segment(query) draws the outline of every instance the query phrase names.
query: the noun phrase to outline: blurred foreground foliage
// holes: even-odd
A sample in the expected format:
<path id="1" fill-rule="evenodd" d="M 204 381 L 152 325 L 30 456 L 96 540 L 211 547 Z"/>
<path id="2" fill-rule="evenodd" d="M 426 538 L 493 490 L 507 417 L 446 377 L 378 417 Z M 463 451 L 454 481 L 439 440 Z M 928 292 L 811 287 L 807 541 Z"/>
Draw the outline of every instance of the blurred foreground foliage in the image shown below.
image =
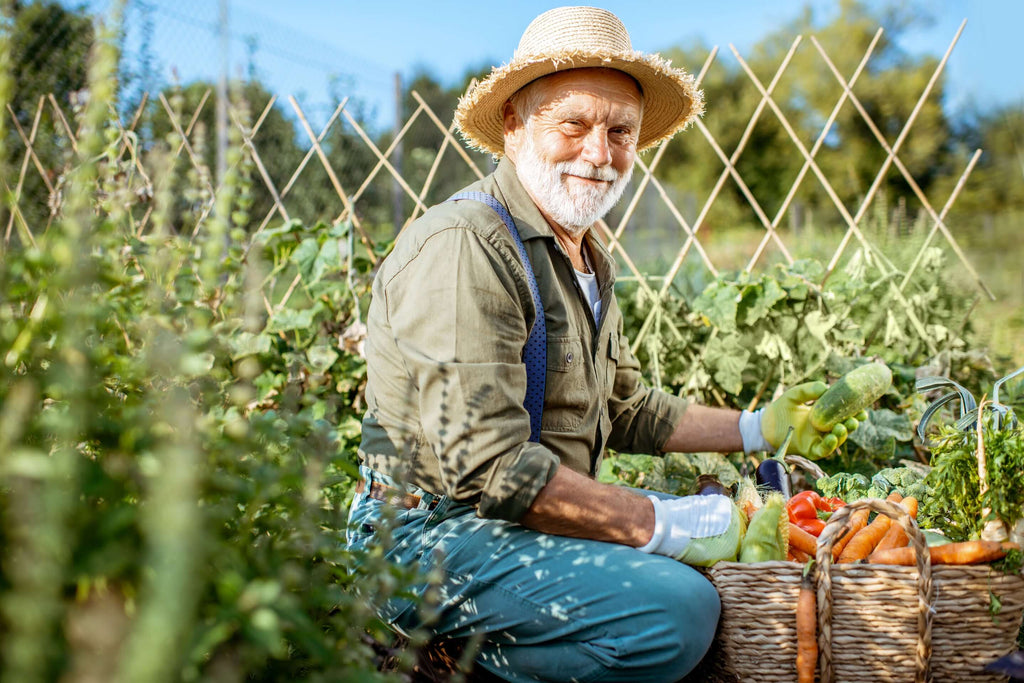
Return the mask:
<path id="1" fill-rule="evenodd" d="M 161 104 L 175 119 L 144 128 L 153 139 L 141 141 L 110 116 L 118 110 L 117 56 L 110 30 L 98 34 L 89 72 L 71 72 L 54 86 L 17 71 L 16 83 L 6 67 L 25 61 L 27 32 L 0 32 L 0 105 L 12 100 L 24 129 L 42 92 L 88 90 L 71 115 L 76 144 L 58 137 L 33 147 L 53 176 L 30 175 L 19 199 L 9 182 L 2 188 L 8 228 L 0 264 L 0 548 L 0 678 L 13 681 L 383 681 L 365 634 L 388 641 L 370 604 L 401 592 L 420 576 L 385 562 L 378 551 L 354 555 L 344 550 L 345 513 L 355 478 L 365 368 L 361 316 L 374 266 L 390 245 L 370 242 L 357 222 L 277 221 L 252 151 L 253 113 L 248 102 L 267 97 L 257 83 L 235 88 L 227 171 L 214 193 L 211 109 L 188 125 L 207 93 L 201 85 L 168 90 Z M 917 373 L 950 375 L 966 386 L 983 388 L 994 376 L 985 354 L 973 348 L 967 322 L 970 306 L 938 250 L 928 250 L 902 300 L 892 290 L 908 267 L 863 250 L 823 283 L 823 266 L 809 258 L 756 275 L 726 272 L 690 292 L 671 290 L 657 303 L 643 288 L 620 288 L 629 333 L 654 385 L 714 405 L 752 407 L 805 378 L 839 375 L 854 364 L 877 356 L 894 368 L 895 386 L 827 469 L 854 471 L 919 455 L 910 428 L 922 408 L 911 387 Z M 715 472 L 728 484 L 749 464 L 736 455 L 676 454 L 664 459 L 614 455 L 605 460 L 604 478 L 686 493 L 699 472 Z M 263 120 L 263 135 L 282 142 L 266 172 L 283 194 L 299 156 L 289 123 L 273 108 Z M 338 208 L 320 168 L 282 200 L 296 217 L 336 215 Z M 335 166 L 362 178 L 373 161 L 364 145 L 342 134 L 323 143 Z M 424 123 L 423 144 L 409 142 L 409 172 L 429 174 L 438 132 Z M 0 160 L 23 159 L 22 136 L 0 116 Z M 380 197 L 363 224 L 375 236 L 394 234 Z M 421 77 L 414 86 L 432 102 L 452 98 Z M 439 193 L 462 185 L 466 170 L 442 174 Z M 56 4 L 40 2 L 23 19 L 55 12 Z"/>
<path id="2" fill-rule="evenodd" d="M 417 577 L 384 561 L 377 550 L 355 555 L 344 550 L 345 514 L 355 476 L 363 375 L 359 298 L 367 288 L 372 259 L 353 254 L 351 224 L 305 226 L 296 220 L 252 237 L 242 227 L 251 208 L 252 160 L 235 128 L 225 176 L 211 204 L 191 204 L 193 231 L 180 230 L 181 198 L 195 187 L 170 161 L 181 140 L 173 130 L 150 151 L 166 171 L 153 175 L 152 194 L 137 192 L 138 169 L 124 149 L 131 142 L 111 118 L 117 52 L 108 33 L 98 38 L 90 69 L 88 102 L 77 111 L 78 143 L 65 175 L 59 212 L 43 224 L 21 217 L 0 261 L 0 548 L 0 675 L 9 681 L 382 681 L 365 634 L 388 638 L 371 609 L 372 601 L 399 593 Z M 246 103 L 237 99 L 232 114 L 247 122 Z"/>

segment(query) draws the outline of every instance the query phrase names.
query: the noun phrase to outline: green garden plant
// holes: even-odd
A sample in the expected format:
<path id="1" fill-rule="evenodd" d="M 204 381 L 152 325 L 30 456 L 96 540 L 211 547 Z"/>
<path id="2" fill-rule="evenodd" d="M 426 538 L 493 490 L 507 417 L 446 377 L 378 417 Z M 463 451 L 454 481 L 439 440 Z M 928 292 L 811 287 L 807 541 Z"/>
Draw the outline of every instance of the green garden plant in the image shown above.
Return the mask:
<path id="1" fill-rule="evenodd" d="M 421 576 L 385 561 L 382 549 L 356 555 L 344 550 L 345 514 L 353 488 L 364 370 L 359 303 L 369 285 L 369 261 L 352 253 L 351 226 L 289 223 L 251 238 L 245 230 L 251 205 L 252 160 L 235 126 L 223 181 L 211 197 L 171 163 L 177 132 L 147 150 L 163 171 L 143 179 L 115 120 L 117 54 L 110 29 L 101 34 L 90 69 L 90 97 L 75 122 L 83 131 L 66 173 L 61 209 L 50 226 L 25 224 L 0 254 L 0 426 L 0 674 L 5 680 L 216 681 L 351 681 L 397 679 L 396 674 L 378 674 L 373 642 L 392 638 L 369 605 L 400 593 Z M 236 97 L 232 116 L 249 126 L 246 104 Z M 185 218 L 174 201 L 186 194 L 196 198 Z"/>

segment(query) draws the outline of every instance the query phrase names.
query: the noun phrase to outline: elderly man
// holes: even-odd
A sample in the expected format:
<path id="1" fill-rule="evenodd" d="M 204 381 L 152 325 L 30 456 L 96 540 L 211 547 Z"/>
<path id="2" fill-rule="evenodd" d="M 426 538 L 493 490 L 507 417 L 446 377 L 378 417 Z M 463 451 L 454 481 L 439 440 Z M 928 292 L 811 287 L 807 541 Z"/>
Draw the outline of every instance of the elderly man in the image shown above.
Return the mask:
<path id="1" fill-rule="evenodd" d="M 655 56 L 632 52 L 626 30 L 613 14 L 590 7 L 552 9 L 530 23 L 511 62 L 496 70 L 461 101 L 456 119 L 469 142 L 502 158 L 493 174 L 428 212 L 403 232 L 375 279 L 369 314 L 367 404 L 360 452 L 362 478 L 350 512 L 350 548 L 376 542 L 384 520 L 390 520 L 390 558 L 436 572 L 439 605 L 429 618 L 411 602 L 396 599 L 378 607 L 383 617 L 401 631 L 426 626 L 443 637 L 481 636 L 477 665 L 509 681 L 674 681 L 696 666 L 711 643 L 720 609 L 715 589 L 692 567 L 735 555 L 741 527 L 735 506 L 724 496 L 671 498 L 650 496 L 594 481 L 604 447 L 636 453 L 766 450 L 795 426 L 794 450 L 821 456 L 841 443 L 846 433 L 819 434 L 807 423 L 808 402 L 825 390 L 822 383 L 795 388 L 757 414 L 707 408 L 643 386 L 613 293 L 615 265 L 591 227 L 615 204 L 629 179 L 637 152 L 671 136 L 702 111 L 702 97 L 690 76 Z"/>

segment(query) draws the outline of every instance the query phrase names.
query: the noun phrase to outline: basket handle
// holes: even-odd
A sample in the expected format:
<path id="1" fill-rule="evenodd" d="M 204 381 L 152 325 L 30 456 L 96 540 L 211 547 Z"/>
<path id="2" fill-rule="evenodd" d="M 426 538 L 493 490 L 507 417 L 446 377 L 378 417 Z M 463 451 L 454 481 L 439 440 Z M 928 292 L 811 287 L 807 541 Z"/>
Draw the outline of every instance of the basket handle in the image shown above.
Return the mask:
<path id="1" fill-rule="evenodd" d="M 833 513 L 819 537 L 816 554 L 816 563 L 819 657 L 821 683 L 833 683 L 835 676 L 833 667 L 832 640 L 832 588 L 831 571 L 833 546 L 846 522 L 855 511 L 866 508 L 888 516 L 903 527 L 914 550 L 918 575 L 918 640 L 916 650 L 916 683 L 925 683 L 931 651 L 931 632 L 933 612 L 934 592 L 931 573 L 931 563 L 926 541 L 913 517 L 901 506 L 891 501 L 878 499 L 863 499 L 850 502 Z"/>
<path id="2" fill-rule="evenodd" d="M 824 472 L 819 466 L 805 458 L 794 454 L 790 454 L 783 457 L 786 464 L 798 466 L 806 472 L 815 480 L 822 478 L 826 476 Z"/>

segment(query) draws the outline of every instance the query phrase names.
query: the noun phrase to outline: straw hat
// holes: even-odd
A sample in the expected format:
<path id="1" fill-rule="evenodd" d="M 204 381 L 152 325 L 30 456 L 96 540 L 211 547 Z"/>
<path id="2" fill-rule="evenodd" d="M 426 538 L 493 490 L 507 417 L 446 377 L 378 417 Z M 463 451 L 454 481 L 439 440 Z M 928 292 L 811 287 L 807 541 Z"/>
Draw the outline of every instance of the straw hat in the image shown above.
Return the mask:
<path id="1" fill-rule="evenodd" d="M 610 11 L 592 7 L 561 7 L 544 12 L 532 21 L 525 31 L 511 62 L 495 69 L 461 98 L 455 116 L 462 134 L 471 145 L 483 151 L 502 156 L 504 150 L 503 105 L 514 93 L 537 78 L 559 71 L 577 68 L 598 67 L 617 69 L 632 76 L 640 85 L 644 108 L 637 148 L 646 149 L 671 136 L 703 112 L 703 93 L 696 88 L 693 76 L 680 69 L 671 67 L 670 62 L 657 55 L 633 51 L 628 33 L 620 20 Z"/>

